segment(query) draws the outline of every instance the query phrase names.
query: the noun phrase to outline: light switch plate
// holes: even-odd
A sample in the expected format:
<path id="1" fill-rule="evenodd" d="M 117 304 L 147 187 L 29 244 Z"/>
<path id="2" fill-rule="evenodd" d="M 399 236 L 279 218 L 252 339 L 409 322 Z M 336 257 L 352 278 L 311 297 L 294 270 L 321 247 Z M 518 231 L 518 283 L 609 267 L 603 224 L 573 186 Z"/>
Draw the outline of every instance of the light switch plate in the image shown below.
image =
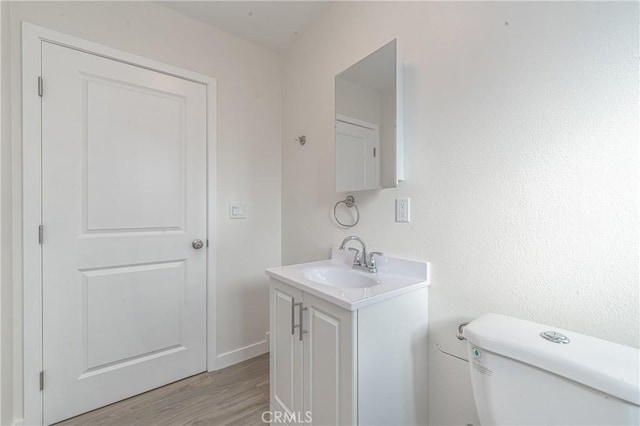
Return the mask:
<path id="1" fill-rule="evenodd" d="M 229 206 L 229 218 L 232 219 L 246 219 L 247 210 L 246 205 L 246 203 L 230 203 Z"/>
<path id="2" fill-rule="evenodd" d="M 401 222 L 406 223 L 410 222 L 410 198 L 400 198 L 396 199 L 396 222 Z"/>

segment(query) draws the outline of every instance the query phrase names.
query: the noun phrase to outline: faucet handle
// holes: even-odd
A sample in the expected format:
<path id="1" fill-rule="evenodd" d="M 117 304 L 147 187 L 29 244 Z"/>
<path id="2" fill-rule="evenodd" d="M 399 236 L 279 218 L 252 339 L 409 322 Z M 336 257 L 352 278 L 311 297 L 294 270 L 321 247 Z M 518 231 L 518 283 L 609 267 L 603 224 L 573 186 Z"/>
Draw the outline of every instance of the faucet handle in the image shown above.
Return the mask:
<path id="1" fill-rule="evenodd" d="M 355 252 L 354 260 L 354 264 L 357 263 L 359 264 L 360 262 L 360 250 L 359 250 L 355 248 L 351 247 L 347 250 Z"/>
<path id="2" fill-rule="evenodd" d="M 381 252 L 374 251 L 369 253 L 369 263 L 371 267 L 375 267 L 376 265 L 375 259 L 374 256 L 376 255 L 380 256 L 384 256 L 385 255 Z"/>

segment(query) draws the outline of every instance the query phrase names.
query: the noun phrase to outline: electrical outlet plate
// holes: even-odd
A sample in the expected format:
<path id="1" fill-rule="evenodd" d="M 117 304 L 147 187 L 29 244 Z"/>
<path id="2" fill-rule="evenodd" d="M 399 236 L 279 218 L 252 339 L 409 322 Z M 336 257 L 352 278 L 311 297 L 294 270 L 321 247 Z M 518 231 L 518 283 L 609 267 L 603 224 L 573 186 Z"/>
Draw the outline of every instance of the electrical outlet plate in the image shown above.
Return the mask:
<path id="1" fill-rule="evenodd" d="M 400 198 L 396 199 L 396 222 L 406 223 L 410 222 L 410 198 Z"/>

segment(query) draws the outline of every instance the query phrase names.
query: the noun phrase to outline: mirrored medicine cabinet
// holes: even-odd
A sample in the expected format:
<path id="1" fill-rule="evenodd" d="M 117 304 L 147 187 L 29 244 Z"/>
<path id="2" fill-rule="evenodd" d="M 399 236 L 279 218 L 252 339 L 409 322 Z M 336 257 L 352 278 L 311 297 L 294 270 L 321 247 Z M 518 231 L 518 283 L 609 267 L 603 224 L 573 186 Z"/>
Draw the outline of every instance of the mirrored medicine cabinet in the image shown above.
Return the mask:
<path id="1" fill-rule="evenodd" d="M 396 40 L 393 40 L 339 74 L 335 78 L 335 113 L 336 192 L 359 191 L 395 187 L 399 181 L 404 179 L 402 136 L 401 95 L 401 72 L 396 50 Z"/>

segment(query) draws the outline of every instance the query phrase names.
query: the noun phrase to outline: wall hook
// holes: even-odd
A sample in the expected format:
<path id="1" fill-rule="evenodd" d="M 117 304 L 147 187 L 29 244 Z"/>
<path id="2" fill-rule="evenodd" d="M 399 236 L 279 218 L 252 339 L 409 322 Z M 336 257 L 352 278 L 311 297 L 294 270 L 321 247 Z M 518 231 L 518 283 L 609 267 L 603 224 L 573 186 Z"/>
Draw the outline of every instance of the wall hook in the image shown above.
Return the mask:
<path id="1" fill-rule="evenodd" d="M 305 145 L 306 141 L 306 136 L 304 135 L 302 135 L 294 139 L 300 143 L 300 145 Z"/>

